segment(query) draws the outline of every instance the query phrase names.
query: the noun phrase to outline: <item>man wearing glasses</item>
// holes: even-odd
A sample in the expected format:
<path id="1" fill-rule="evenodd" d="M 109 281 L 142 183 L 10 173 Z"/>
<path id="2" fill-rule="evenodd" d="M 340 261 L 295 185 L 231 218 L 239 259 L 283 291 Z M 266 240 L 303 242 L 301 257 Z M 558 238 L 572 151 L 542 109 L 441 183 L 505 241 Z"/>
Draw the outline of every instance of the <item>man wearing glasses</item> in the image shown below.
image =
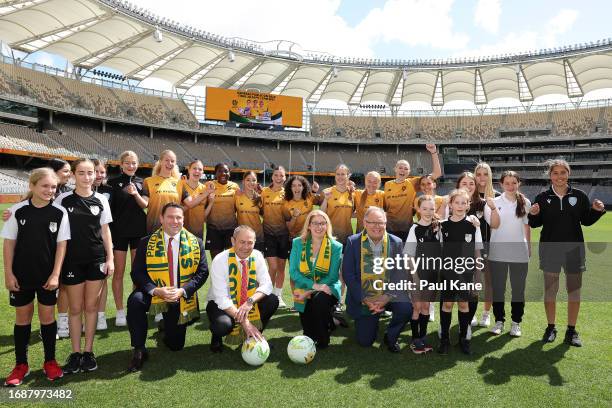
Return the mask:
<path id="1" fill-rule="evenodd" d="M 392 352 L 396 353 L 400 351 L 398 340 L 400 334 L 411 317 L 412 313 L 412 308 L 407 291 L 394 290 L 393 286 L 399 284 L 403 279 L 407 279 L 404 270 L 389 262 L 383 262 L 387 258 L 395 258 L 402 253 L 402 242 L 399 238 L 386 232 L 386 213 L 379 207 L 369 207 L 366 211 L 364 217 L 364 229 L 361 233 L 350 236 L 347 240 L 342 267 L 342 274 L 347 287 L 346 302 L 348 314 L 355 320 L 356 334 L 358 344 L 365 347 L 371 346 L 376 341 L 380 316 L 385 311 L 391 311 L 392 317 L 384 336 L 383 343 Z"/>

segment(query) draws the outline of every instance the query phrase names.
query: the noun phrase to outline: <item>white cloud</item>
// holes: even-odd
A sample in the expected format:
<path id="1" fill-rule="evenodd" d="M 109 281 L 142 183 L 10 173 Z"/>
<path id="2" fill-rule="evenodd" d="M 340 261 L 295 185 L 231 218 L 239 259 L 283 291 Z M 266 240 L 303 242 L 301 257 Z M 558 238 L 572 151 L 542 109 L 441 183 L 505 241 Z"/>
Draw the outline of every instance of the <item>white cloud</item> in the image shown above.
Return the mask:
<path id="1" fill-rule="evenodd" d="M 559 46 L 556 42 L 556 37 L 570 30 L 577 19 L 579 14 L 577 10 L 562 9 L 556 16 L 549 20 L 546 26 L 543 41 L 543 45 L 546 47 L 550 47 Z"/>
<path id="2" fill-rule="evenodd" d="M 501 0 L 479 0 L 476 6 L 474 17 L 474 23 L 477 27 L 481 27 L 488 32 L 494 34 L 498 32 L 499 26 L 499 21 L 501 13 Z"/>

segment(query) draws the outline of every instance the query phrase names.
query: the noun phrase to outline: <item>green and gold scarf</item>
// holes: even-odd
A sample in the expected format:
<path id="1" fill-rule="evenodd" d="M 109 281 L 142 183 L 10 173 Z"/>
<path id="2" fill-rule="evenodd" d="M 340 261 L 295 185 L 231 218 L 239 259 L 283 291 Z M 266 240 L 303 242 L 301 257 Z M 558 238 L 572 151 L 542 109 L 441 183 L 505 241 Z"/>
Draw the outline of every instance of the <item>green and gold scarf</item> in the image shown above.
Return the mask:
<path id="1" fill-rule="evenodd" d="M 242 301 L 241 296 L 242 274 L 234 249 L 230 247 L 228 257 L 229 287 L 230 297 L 235 307 L 238 309 Z M 255 257 L 251 256 L 247 259 L 248 275 L 247 297 L 251 297 L 257 292 L 257 281 L 255 261 Z M 247 338 L 241 325 L 236 322 L 231 333 L 226 336 L 225 342 L 229 345 L 237 345 L 242 343 Z M 248 320 L 257 328 L 261 330 L 262 326 L 258 304 L 254 304 L 248 315 Z"/>
<path id="2" fill-rule="evenodd" d="M 299 268 L 300 273 L 305 277 L 314 281 L 314 283 L 318 283 L 321 279 L 329 273 L 331 258 L 331 251 L 332 247 L 329 237 L 325 236 L 320 247 L 314 264 L 311 264 L 309 260 L 309 255 L 311 254 L 312 244 L 312 240 L 310 237 L 302 246 Z M 294 293 L 304 293 L 306 290 L 299 288 L 295 288 Z M 305 300 L 299 301 L 294 299 L 294 303 L 301 305 L 305 305 Z"/>
<path id="3" fill-rule="evenodd" d="M 385 280 L 386 276 L 386 271 L 383 264 L 383 270 L 382 274 L 378 274 L 374 273 L 374 255 L 365 229 L 361 235 L 361 253 L 360 260 L 361 282 L 362 297 L 364 299 L 372 297 L 377 297 L 383 295 L 383 291 L 375 289 L 374 285 L 374 281 Z M 388 257 L 389 249 L 389 243 L 388 234 L 385 232 L 382 239 L 383 247 L 382 258 L 385 259 Z M 366 305 L 362 305 L 362 310 L 367 314 L 372 314 Z"/>

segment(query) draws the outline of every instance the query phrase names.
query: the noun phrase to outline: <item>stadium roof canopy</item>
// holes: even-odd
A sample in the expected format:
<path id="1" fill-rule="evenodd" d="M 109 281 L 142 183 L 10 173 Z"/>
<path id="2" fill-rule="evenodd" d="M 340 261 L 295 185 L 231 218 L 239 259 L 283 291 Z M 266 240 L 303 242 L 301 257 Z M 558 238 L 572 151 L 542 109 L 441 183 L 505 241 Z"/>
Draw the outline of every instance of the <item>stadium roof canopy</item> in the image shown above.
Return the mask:
<path id="1" fill-rule="evenodd" d="M 107 67 L 118 70 L 129 78 L 139 80 L 154 77 L 168 81 L 176 88 L 186 91 L 196 85 L 241 89 L 249 89 L 301 97 L 312 103 L 327 99 L 336 99 L 355 106 L 363 102 L 377 102 L 395 106 L 408 102 L 425 102 L 437 107 L 456 100 L 471 101 L 480 106 L 498 98 L 515 98 L 524 103 L 547 94 L 564 94 L 571 98 L 579 98 L 590 91 L 612 87 L 612 44 L 610 40 L 512 55 L 501 55 L 481 58 L 417 61 L 361 59 L 297 53 L 292 42 L 279 42 L 265 48 L 262 44 L 240 39 L 228 39 L 160 17 L 124 1 L 111 0 L 0 0 L 0 39 L 14 49 L 30 53 L 41 50 L 63 56 L 76 67 L 84 69 Z"/>

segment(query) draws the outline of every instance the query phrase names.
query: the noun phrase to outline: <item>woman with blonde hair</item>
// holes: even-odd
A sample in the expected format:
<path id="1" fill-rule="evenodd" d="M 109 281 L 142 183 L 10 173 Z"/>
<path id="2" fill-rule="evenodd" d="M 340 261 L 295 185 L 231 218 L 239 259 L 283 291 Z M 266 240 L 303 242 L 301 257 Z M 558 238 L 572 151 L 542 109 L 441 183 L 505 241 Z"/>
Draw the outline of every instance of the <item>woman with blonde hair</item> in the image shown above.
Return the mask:
<path id="1" fill-rule="evenodd" d="M 301 235 L 293 240 L 289 268 L 291 278 L 295 284 L 293 295 L 295 309 L 300 313 L 300 319 L 304 334 L 314 340 L 318 348 L 325 348 L 329 345 L 330 331 L 333 326 L 333 315 L 334 307 L 340 298 L 340 288 L 339 271 L 342 255 L 342 244 L 333 238 L 331 222 L 327 214 L 320 210 L 313 210 L 307 215 Z"/>
<path id="2" fill-rule="evenodd" d="M 184 200 L 184 225 L 187 230 L 199 238 L 203 240 L 206 201 L 208 196 L 206 186 L 199 181 L 204 171 L 203 164 L 200 160 L 196 159 L 187 164 L 187 178 L 181 179 L 178 186 L 179 196 L 183 196 L 185 191 L 190 199 Z"/>
<path id="3" fill-rule="evenodd" d="M 381 175 L 375 171 L 371 171 L 366 174 L 365 181 L 365 188 L 356 190 L 354 194 L 354 210 L 356 218 L 356 232 L 359 232 L 363 230 L 363 219 L 365 212 L 370 206 L 374 206 L 384 208 L 384 191 L 380 190 L 381 182 Z"/>

